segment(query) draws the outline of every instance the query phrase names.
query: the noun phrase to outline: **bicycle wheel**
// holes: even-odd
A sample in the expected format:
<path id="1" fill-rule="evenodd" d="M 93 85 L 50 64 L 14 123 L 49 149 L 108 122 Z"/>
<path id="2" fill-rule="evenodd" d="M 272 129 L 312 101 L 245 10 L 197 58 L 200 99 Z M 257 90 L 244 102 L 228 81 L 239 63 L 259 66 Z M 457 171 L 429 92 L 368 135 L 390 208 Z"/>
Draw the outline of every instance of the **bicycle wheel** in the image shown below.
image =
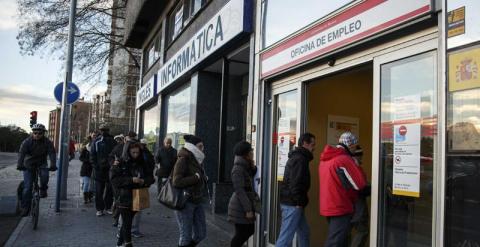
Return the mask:
<path id="1" fill-rule="evenodd" d="M 39 197 L 38 193 L 35 193 L 34 197 L 33 195 L 31 210 L 32 222 L 33 230 L 36 230 L 38 225 L 39 211 Z"/>

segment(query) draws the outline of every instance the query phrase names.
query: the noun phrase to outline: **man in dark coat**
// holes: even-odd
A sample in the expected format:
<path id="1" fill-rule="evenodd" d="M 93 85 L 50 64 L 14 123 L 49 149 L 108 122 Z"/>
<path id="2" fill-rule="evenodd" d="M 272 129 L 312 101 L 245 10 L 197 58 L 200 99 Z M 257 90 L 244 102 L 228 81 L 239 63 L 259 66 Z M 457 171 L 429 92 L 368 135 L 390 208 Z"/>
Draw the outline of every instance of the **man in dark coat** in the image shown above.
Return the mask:
<path id="1" fill-rule="evenodd" d="M 164 141 L 164 145 L 157 150 L 155 157 L 155 162 L 158 166 L 157 168 L 156 175 L 158 178 L 158 186 L 160 189 L 162 181 L 169 177 L 177 160 L 177 150 L 172 147 L 172 140 L 170 137 L 166 137 Z"/>
<path id="2" fill-rule="evenodd" d="M 294 236 L 297 232 L 299 247 L 310 247 L 309 236 L 309 227 L 305 217 L 304 209 L 307 205 L 309 201 L 308 197 L 308 193 L 310 186 L 310 176 L 309 163 L 313 158 L 313 151 L 315 147 L 315 136 L 309 133 L 305 133 L 300 136 L 298 143 L 299 146 L 289 153 L 289 158 L 286 165 L 283 182 L 280 188 L 280 201 L 282 212 L 282 223 L 279 237 L 275 246 L 282 247 L 290 246 Z"/>
<path id="3" fill-rule="evenodd" d="M 113 203 L 113 199 L 112 190 L 109 177 L 110 164 L 109 160 L 109 156 L 113 149 L 116 143 L 113 137 L 109 133 L 109 128 L 104 125 L 100 125 L 100 135 L 96 139 L 91 149 L 90 159 L 92 164 L 94 168 L 96 185 L 95 204 L 97 211 L 96 215 L 100 216 L 104 215 L 104 209 L 108 214 L 112 214 L 111 208 Z"/>

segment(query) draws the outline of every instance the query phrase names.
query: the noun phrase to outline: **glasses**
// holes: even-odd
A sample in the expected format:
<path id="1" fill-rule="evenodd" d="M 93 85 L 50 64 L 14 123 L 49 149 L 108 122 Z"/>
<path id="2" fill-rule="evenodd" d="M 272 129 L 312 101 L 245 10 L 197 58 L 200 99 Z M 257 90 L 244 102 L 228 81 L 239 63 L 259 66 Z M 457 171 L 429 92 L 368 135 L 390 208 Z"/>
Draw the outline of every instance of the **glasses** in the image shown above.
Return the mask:
<path id="1" fill-rule="evenodd" d="M 43 135 L 43 132 L 33 132 L 33 135 Z"/>

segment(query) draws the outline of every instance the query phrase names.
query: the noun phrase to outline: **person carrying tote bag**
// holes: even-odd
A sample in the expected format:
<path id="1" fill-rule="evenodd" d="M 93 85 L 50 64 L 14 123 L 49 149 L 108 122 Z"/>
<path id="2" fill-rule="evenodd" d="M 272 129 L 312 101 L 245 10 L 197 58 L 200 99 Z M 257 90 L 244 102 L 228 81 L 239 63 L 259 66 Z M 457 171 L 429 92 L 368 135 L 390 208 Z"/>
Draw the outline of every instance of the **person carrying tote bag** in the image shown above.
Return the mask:
<path id="1" fill-rule="evenodd" d="M 188 198 L 183 209 L 175 210 L 175 214 L 178 224 L 180 234 L 178 246 L 195 246 L 206 237 L 206 223 L 205 214 L 203 206 L 207 179 L 203 168 L 202 163 L 205 158 L 203 142 L 199 137 L 192 135 L 184 135 L 185 143 L 183 148 L 178 151 L 178 158 L 173 171 L 173 177 L 172 181 L 175 188 L 183 189 L 188 194 Z"/>
<path id="2" fill-rule="evenodd" d="M 141 208 L 135 209 L 133 204 L 135 200 L 133 191 L 136 190 L 140 191 L 143 190 L 154 183 L 153 171 L 147 167 L 144 161 L 141 147 L 139 143 L 135 143 L 128 147 L 128 157 L 125 159 L 115 160 L 110 171 L 110 179 L 115 190 L 115 203 L 122 219 L 122 226 L 119 231 L 117 242 L 117 246 L 132 246 L 131 237 L 131 231 L 133 218 L 137 210 Z"/>

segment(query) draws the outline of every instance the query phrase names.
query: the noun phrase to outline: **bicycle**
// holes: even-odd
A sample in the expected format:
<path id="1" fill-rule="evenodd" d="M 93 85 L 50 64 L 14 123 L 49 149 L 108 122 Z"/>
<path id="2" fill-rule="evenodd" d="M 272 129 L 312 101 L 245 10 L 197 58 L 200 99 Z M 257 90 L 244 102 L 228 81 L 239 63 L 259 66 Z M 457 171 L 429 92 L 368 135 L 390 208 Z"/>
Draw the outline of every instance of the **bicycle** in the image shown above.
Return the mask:
<path id="1" fill-rule="evenodd" d="M 37 165 L 32 171 L 32 179 L 33 177 L 32 186 L 32 197 L 30 205 L 29 213 L 30 213 L 33 230 L 36 230 L 38 226 L 39 211 L 40 205 L 40 188 L 38 183 L 40 171 L 40 169 Z M 24 185 L 24 181 L 21 181 L 17 189 L 17 213 L 21 212 L 20 211 L 20 207 L 22 199 Z"/>

